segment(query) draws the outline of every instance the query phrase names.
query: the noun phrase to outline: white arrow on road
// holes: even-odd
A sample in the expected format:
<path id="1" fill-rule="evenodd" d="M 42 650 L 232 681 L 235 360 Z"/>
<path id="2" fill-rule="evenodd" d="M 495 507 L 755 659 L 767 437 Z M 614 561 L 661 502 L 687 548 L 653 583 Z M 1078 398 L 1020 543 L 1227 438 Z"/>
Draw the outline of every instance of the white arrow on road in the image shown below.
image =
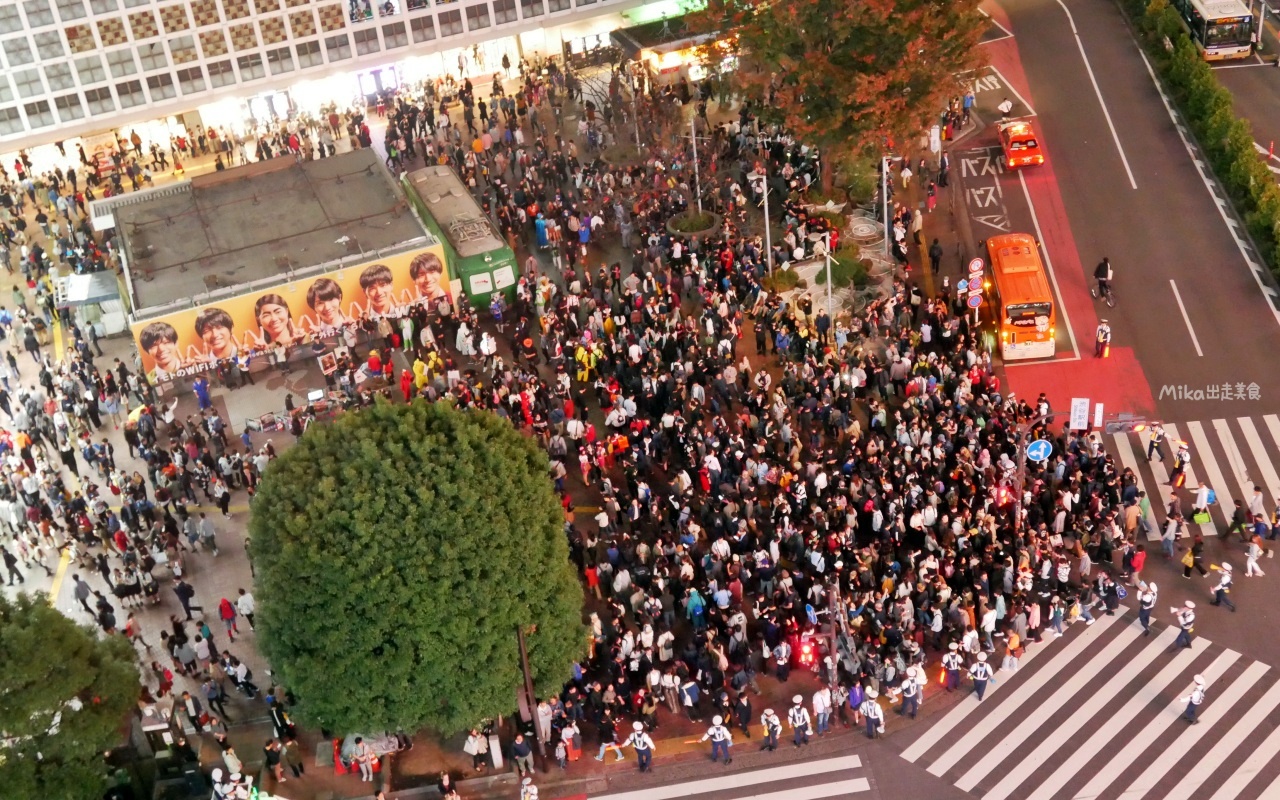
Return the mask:
<path id="1" fill-rule="evenodd" d="M 1280 162 L 1280 157 L 1271 152 L 1271 148 L 1265 147 L 1255 140 L 1254 144 L 1257 151 L 1267 157 L 1269 161 L 1275 161 Z M 1272 173 L 1280 174 L 1280 168 L 1268 162 L 1267 166 Z"/>

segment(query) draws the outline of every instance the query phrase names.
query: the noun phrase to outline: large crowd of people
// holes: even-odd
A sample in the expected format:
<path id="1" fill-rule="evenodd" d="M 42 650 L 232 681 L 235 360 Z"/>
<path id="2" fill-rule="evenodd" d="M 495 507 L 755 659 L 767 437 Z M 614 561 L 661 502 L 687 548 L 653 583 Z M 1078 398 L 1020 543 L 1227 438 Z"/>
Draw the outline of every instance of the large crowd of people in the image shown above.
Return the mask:
<path id="1" fill-rule="evenodd" d="M 492 410 L 544 444 L 564 505 L 599 505 L 565 530 L 589 593 L 594 646 L 583 671 L 540 708 L 544 737 L 578 753 L 588 732 L 605 748 L 620 741 L 619 724 L 659 727 L 663 712 L 752 723 L 751 695 L 764 675 L 786 683 L 793 668 L 815 669 L 829 686 L 812 699 L 817 733 L 836 715 L 859 720 L 870 692 L 919 699 L 920 666 L 945 654 L 975 665 L 1003 639 L 1007 669 L 1023 650 L 1097 607 L 1111 613 L 1119 590 L 1104 569 L 1118 549 L 1134 564 L 1138 489 L 1092 439 L 1067 434 L 1045 400 L 1006 396 L 960 297 L 929 295 L 901 271 L 866 308 L 834 314 L 804 292 L 771 292 L 767 265 L 803 258 L 828 245 L 829 217 L 806 213 L 803 195 L 818 173 L 816 150 L 761 132 L 749 106 L 709 131 L 701 176 L 693 182 L 688 141 L 662 129 L 645 155 L 622 166 L 595 156 L 617 119 L 580 111 L 580 130 L 566 132 L 553 106 L 582 99 L 559 73 L 528 70 L 522 87 L 497 91 L 468 119 L 467 82 L 450 103 L 395 101 L 386 141 L 405 158 L 457 166 L 512 243 L 527 255 L 513 300 L 475 309 L 463 296 L 413 308 L 404 319 L 365 320 L 368 339 L 328 379 L 356 404 L 372 401 L 370 375 L 389 380 L 382 394 L 409 402 L 440 400 Z M 151 653 L 150 695 L 163 697 L 184 674 L 214 708 L 228 681 L 248 697 L 258 690 L 231 648 L 238 618 L 252 619 L 252 599 L 222 598 L 213 623 L 193 624 L 187 552 L 217 547 L 216 525 L 187 506 L 208 505 L 226 514 L 234 492 L 250 497 L 275 452 L 234 435 L 212 407 L 182 419 L 125 363 L 101 364 L 91 336 L 72 326 L 67 357 L 54 364 L 33 347 L 34 379 L 20 380 L 13 357 L 0 370 L 6 466 L 0 488 L 0 520 L 19 563 L 48 570 L 60 549 L 73 555 L 75 596 L 106 633 L 124 632 Z M 769 255 L 753 229 L 757 191 L 745 176 L 768 169 L 786 193 L 774 208 L 785 233 Z M 159 569 L 182 608 L 161 636 L 145 642 L 128 607 L 157 600 Z M 724 223 L 700 236 L 673 235 L 667 222 L 690 206 L 696 184 Z M 1053 457 L 1019 474 L 1018 443 L 1032 436 L 1054 441 Z M 23 307 L 4 324 L 9 344 L 33 337 L 40 312 Z M 0 231 L 23 228 L 20 191 L 10 188 Z M 828 611 L 841 633 L 833 652 L 817 633 L 818 611 Z M 646 106 L 679 105 L 680 92 L 654 92 Z M 129 461 L 102 434 L 122 425 Z M 97 574 L 115 597 L 92 591 L 78 573 Z M 294 433 L 305 428 L 306 406 L 294 410 Z"/>

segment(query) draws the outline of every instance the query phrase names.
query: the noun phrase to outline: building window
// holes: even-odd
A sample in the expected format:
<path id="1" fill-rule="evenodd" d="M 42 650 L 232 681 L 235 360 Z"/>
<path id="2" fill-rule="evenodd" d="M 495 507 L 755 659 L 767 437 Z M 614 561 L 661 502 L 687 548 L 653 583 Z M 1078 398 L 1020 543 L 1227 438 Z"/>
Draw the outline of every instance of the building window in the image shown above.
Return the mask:
<path id="1" fill-rule="evenodd" d="M 115 103 L 109 88 L 104 87 L 96 89 L 89 89 L 85 91 L 85 96 L 88 106 L 90 114 L 95 115 L 110 113 L 114 113 L 115 109 Z"/>
<path id="2" fill-rule="evenodd" d="M 395 0 L 381 0 L 378 5 L 380 16 L 385 17 L 395 15 L 399 13 L 399 7 Z"/>
<path id="3" fill-rule="evenodd" d="M 378 52 L 379 50 L 378 34 L 376 29 L 357 30 L 354 35 L 356 53 L 360 55 L 365 55 Z"/>
<path id="4" fill-rule="evenodd" d="M 55 105 L 59 119 L 64 123 L 83 118 L 85 114 L 79 95 L 75 94 L 71 94 L 55 98 Z"/>
<path id="5" fill-rule="evenodd" d="M 38 128 L 53 125 L 54 121 L 53 113 L 48 102 L 44 100 L 40 100 L 32 103 L 25 104 L 24 108 L 28 122 L 31 128 Z"/>
<path id="6" fill-rule="evenodd" d="M 197 59 L 198 57 L 195 46 L 194 37 L 188 35 L 177 37 L 169 41 L 169 49 L 175 64 L 184 63 L 188 63 Z"/>
<path id="7" fill-rule="evenodd" d="M 51 60 L 60 58 L 66 55 L 62 42 L 60 33 L 56 31 L 36 33 L 33 38 L 41 60 Z"/>
<path id="8" fill-rule="evenodd" d="M 18 71 L 14 73 L 14 81 L 17 87 L 18 94 L 22 98 L 29 98 L 44 94 L 44 90 L 39 73 L 35 68 Z"/>
<path id="9" fill-rule="evenodd" d="M 406 25 L 402 22 L 397 22 L 383 26 L 383 37 L 386 49 L 392 49 L 408 45 L 408 37 L 406 31 Z"/>
<path id="10" fill-rule="evenodd" d="M 101 82 L 105 79 L 105 72 L 102 66 L 101 60 L 98 56 L 94 55 L 77 59 L 75 63 L 81 85 L 89 85 Z"/>
<path id="11" fill-rule="evenodd" d="M 20 133 L 24 130 L 20 114 L 17 108 L 0 109 L 0 134 L 13 134 Z"/>
<path id="12" fill-rule="evenodd" d="M 500 24 L 517 21 L 518 17 L 515 0 L 494 0 L 493 7 L 495 23 Z"/>
<path id="13" fill-rule="evenodd" d="M 48 0 L 25 0 L 27 1 L 23 4 L 27 19 L 28 27 L 33 28 L 54 24 L 54 18 Z"/>
<path id="14" fill-rule="evenodd" d="M 7 78 L 4 74 L 0 73 L 0 102 L 7 103 L 13 101 L 14 97 L 13 92 L 10 86 Z"/>
<path id="15" fill-rule="evenodd" d="M 549 11 L 554 13 L 555 12 L 563 10 L 568 10 L 572 7 L 571 0 L 548 0 Z"/>
<path id="16" fill-rule="evenodd" d="M 154 42 L 138 48 L 138 53 L 140 58 L 143 71 L 146 72 L 164 68 L 168 66 L 167 57 L 163 47 L 159 44 Z"/>
<path id="17" fill-rule="evenodd" d="M 32 63 L 34 59 L 30 46 L 27 40 L 23 38 L 7 40 L 3 46 L 4 51 L 8 58 L 8 62 L 11 67 Z"/>
<path id="18" fill-rule="evenodd" d="M 526 19 L 543 15 L 545 13 L 542 0 L 521 0 L 522 13 L 522 17 Z"/>
<path id="19" fill-rule="evenodd" d="M 489 9 L 487 5 L 480 5 L 466 7 L 467 27 L 469 31 L 475 31 L 490 27 Z"/>
<path id="20" fill-rule="evenodd" d="M 433 17 L 428 16 L 411 19 L 410 24 L 410 29 L 415 43 L 420 43 L 436 39 Z"/>
<path id="21" fill-rule="evenodd" d="M 118 10 L 118 0 L 90 0 L 90 7 L 95 14 L 107 14 Z"/>
<path id="22" fill-rule="evenodd" d="M 349 37 L 344 34 L 331 37 L 325 39 L 325 45 L 329 63 L 350 58 L 352 54 L 351 51 Z"/>
<path id="23" fill-rule="evenodd" d="M 76 87 L 73 79 L 70 65 L 64 63 L 62 64 L 51 64 L 45 68 L 45 75 L 49 88 L 51 92 L 68 90 Z"/>
<path id="24" fill-rule="evenodd" d="M 62 22 L 69 22 L 86 16 L 83 0 L 57 0 L 57 5 L 59 17 Z"/>
<path id="25" fill-rule="evenodd" d="M 461 12 L 457 10 L 443 11 L 439 15 L 440 35 L 443 37 L 459 34 L 463 32 L 463 25 L 461 17 Z"/>
<path id="26" fill-rule="evenodd" d="M 295 48 L 298 66 L 303 69 L 313 66 L 321 65 L 323 61 L 320 50 L 320 46 L 318 42 L 312 41 L 298 44 Z"/>
<path id="27" fill-rule="evenodd" d="M 430 0 L 407 0 L 407 8 L 411 11 L 415 11 L 425 9 L 430 7 Z"/>
<path id="28" fill-rule="evenodd" d="M 234 84 L 235 80 L 231 62 L 228 59 L 223 61 L 215 62 L 208 65 L 209 82 L 212 87 L 216 88 Z"/>
<path id="29" fill-rule="evenodd" d="M 283 47 L 267 51 L 267 60 L 270 71 L 272 75 L 279 75 L 292 71 L 294 67 L 291 50 L 287 47 Z"/>
<path id="30" fill-rule="evenodd" d="M 107 60 L 111 73 L 114 78 L 120 78 L 137 73 L 137 67 L 132 54 L 131 50 L 120 50 L 107 53 Z"/>
<path id="31" fill-rule="evenodd" d="M 252 54 L 237 58 L 237 65 L 242 82 L 256 79 L 264 77 L 265 73 L 261 56 L 256 54 Z"/>
<path id="32" fill-rule="evenodd" d="M 203 72 L 199 66 L 177 70 L 176 76 L 183 95 L 187 95 L 199 92 L 204 91 L 206 87 Z"/>
<path id="33" fill-rule="evenodd" d="M 7 33 L 19 31 L 23 29 L 23 23 L 17 7 L 15 6 L 0 4 L 0 33 Z M 8 109 L 16 114 L 17 109 Z"/>
<path id="34" fill-rule="evenodd" d="M 116 85 L 116 93 L 121 109 L 124 109 L 141 105 L 145 103 L 145 97 L 142 90 L 141 82 L 138 80 L 133 80 L 122 83 Z"/>
<path id="35" fill-rule="evenodd" d="M 152 101 L 172 98 L 176 96 L 176 91 L 174 85 L 173 78 L 166 73 L 147 77 L 147 83 Z"/>
<path id="36" fill-rule="evenodd" d="M 124 0 L 125 7 L 129 8 L 136 7 L 149 4 L 153 2 L 153 0 Z"/>
<path id="37" fill-rule="evenodd" d="M 582 6 L 594 4 L 597 0 L 577 0 L 577 4 L 580 8 Z"/>

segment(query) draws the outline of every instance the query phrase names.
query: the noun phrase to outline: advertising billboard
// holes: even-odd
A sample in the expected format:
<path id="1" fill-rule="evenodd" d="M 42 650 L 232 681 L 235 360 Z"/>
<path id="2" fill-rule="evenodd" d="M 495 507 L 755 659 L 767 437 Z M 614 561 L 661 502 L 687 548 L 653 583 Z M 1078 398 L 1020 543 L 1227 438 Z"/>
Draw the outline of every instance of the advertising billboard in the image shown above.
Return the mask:
<path id="1" fill-rule="evenodd" d="M 436 245 L 384 257 L 268 288 L 212 301 L 207 304 L 134 323 L 131 328 L 141 357 L 143 372 L 158 382 L 192 375 L 212 369 L 221 361 L 231 359 L 243 352 L 262 353 L 282 345 L 288 347 L 335 335 L 343 326 L 368 318 L 399 317 L 414 303 L 433 303 L 450 294 L 450 279 L 442 245 Z"/>

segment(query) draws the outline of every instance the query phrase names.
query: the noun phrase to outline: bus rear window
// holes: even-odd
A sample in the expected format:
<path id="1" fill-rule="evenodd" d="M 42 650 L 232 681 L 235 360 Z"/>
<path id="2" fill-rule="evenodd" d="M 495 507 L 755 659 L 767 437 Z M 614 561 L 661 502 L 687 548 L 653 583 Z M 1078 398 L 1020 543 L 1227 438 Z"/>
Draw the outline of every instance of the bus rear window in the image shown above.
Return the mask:
<path id="1" fill-rule="evenodd" d="M 1007 306 L 1005 310 L 1008 317 L 1013 318 L 1019 318 L 1039 316 L 1048 316 L 1051 312 L 1051 303 L 1022 303 Z"/>

